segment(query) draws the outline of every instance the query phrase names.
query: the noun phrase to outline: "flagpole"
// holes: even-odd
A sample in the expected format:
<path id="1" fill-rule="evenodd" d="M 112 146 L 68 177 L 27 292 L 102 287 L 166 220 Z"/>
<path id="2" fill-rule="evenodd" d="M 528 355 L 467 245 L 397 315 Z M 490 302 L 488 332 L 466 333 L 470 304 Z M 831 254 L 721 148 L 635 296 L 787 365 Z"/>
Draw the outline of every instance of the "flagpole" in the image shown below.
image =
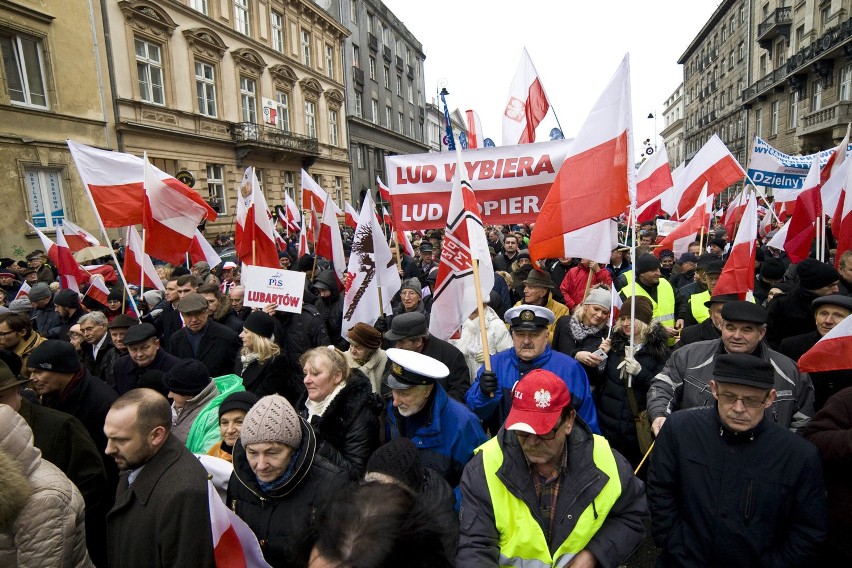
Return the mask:
<path id="1" fill-rule="evenodd" d="M 144 290 L 145 269 L 144 271 L 145 264 L 144 262 L 145 256 L 145 245 L 146 231 L 143 223 L 142 234 L 142 258 L 141 265 L 142 269 L 140 272 L 140 298 Z M 124 311 L 124 305 L 122 308 L 122 314 Z M 129 288 L 127 291 L 129 295 Z"/>
<path id="2" fill-rule="evenodd" d="M 590 265 L 593 260 L 589 259 L 589 267 L 588 265 L 589 272 L 586 283 L 583 298 L 581 305 L 587 298 L 590 291 L 593 274 L 592 270 Z"/>
<path id="3" fill-rule="evenodd" d="M 636 247 L 635 228 L 634 234 L 631 240 L 631 265 L 633 268 L 633 276 L 631 279 L 631 303 L 630 326 L 630 343 L 631 356 L 635 355 L 635 345 L 634 341 L 635 329 L 635 316 L 636 304 L 635 300 L 636 294 L 636 281 L 638 276 L 636 273 Z M 636 202 L 635 197 L 631 200 L 630 211 L 631 218 L 635 217 Z"/>
<path id="4" fill-rule="evenodd" d="M 479 260 L 476 258 L 471 258 L 474 280 L 474 285 L 476 294 L 477 308 L 481 338 L 483 358 L 483 363 L 485 370 L 489 372 L 492 370 L 485 318 L 485 313 L 480 282 L 479 265 Z M 489 393 L 490 398 L 494 396 L 494 393 Z"/>
<path id="5" fill-rule="evenodd" d="M 767 204 L 767 208 L 775 220 L 780 224 L 781 224 L 780 218 L 775 214 L 773 207 L 769 206 L 769 201 L 766 195 L 752 179 L 746 174 L 746 178 L 749 182 L 754 188 L 758 196 L 762 198 Z"/>

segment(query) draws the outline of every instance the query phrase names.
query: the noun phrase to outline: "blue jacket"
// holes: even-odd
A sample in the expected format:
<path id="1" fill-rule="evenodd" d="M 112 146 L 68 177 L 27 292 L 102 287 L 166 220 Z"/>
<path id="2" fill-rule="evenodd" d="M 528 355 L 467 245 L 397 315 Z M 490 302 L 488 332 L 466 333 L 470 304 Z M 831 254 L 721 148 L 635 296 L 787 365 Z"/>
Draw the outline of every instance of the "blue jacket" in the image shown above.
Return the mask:
<path id="1" fill-rule="evenodd" d="M 418 448 L 423 466 L 431 468 L 443 476 L 453 488 L 458 485 L 464 467 L 472 457 L 474 449 L 488 440 L 476 416 L 461 403 L 449 397 L 444 389 L 436 383 L 432 399 L 431 416 L 428 422 L 412 432 L 405 431 L 407 418 L 401 416 L 389 402 L 386 425 L 388 440 L 404 437 L 409 438 Z"/>
<path id="2" fill-rule="evenodd" d="M 522 378 L 520 374 L 520 361 L 513 347 L 491 356 L 492 370 L 496 373 L 498 380 L 498 389 L 492 398 L 482 393 L 478 383 L 485 366 L 479 368 L 476 380 L 466 394 L 466 404 L 483 422 L 496 418 L 498 426 L 502 426 L 511 408 L 512 390 L 516 382 Z M 571 403 L 580 417 L 589 427 L 593 433 L 600 434 L 596 411 L 587 375 L 580 364 L 572 357 L 555 351 L 548 345 L 543 353 L 532 361 L 528 370 L 541 369 L 550 371 L 563 379 L 568 387 L 571 397 Z"/>

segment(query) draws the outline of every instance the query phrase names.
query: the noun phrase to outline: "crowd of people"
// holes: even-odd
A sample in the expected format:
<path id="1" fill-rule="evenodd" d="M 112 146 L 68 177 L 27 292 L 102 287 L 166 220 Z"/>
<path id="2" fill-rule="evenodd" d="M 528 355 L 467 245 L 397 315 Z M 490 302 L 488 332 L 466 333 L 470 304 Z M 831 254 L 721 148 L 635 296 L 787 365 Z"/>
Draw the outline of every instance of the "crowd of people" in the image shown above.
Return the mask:
<path id="1" fill-rule="evenodd" d="M 0 566 L 214 566 L 217 535 L 211 525 L 208 478 L 224 502 L 248 526 L 269 566 L 377 566 L 622 566 L 640 547 L 653 548 L 659 566 L 838 566 L 852 563 L 844 538 L 852 524 L 848 478 L 852 470 L 852 358 L 846 370 L 807 374 L 796 361 L 852 311 L 852 251 L 841 251 L 835 264 L 810 258 L 793 265 L 782 251 L 759 244 L 752 299 L 713 293 L 731 245 L 722 227 L 678 256 L 659 248 L 653 225 L 639 227 L 636 247 L 616 246 L 607 265 L 580 258 L 549 259 L 534 267 L 528 251 L 529 225 L 487 228 L 496 285 L 485 301 L 483 326 L 476 310 L 449 340 L 430 335 L 429 321 L 443 235 L 435 230 L 414 238 L 415 257 L 394 251 L 402 283 L 391 313 L 342 330 L 343 291 L 326 259 L 281 252 L 281 268 L 306 273 L 302 313 L 246 308 L 238 263 L 156 266 L 165 292 L 113 285 L 105 304 L 59 286 L 55 269 L 42 251 L 33 251 L 25 261 L 0 260 Z"/>

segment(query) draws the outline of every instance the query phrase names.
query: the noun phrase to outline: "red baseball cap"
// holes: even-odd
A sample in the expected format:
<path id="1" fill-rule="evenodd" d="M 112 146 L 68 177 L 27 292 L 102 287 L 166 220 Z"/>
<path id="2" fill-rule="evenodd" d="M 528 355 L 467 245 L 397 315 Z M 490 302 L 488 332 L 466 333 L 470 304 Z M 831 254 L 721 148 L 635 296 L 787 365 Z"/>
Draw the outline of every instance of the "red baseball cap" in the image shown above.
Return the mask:
<path id="1" fill-rule="evenodd" d="M 511 409 L 505 423 L 505 429 L 526 432 L 530 434 L 543 435 L 553 430 L 557 423 L 563 409 L 571 403 L 571 396 L 566 384 L 560 377 L 549 371 L 541 369 L 535 369 L 518 381 L 513 390 L 513 399 Z"/>

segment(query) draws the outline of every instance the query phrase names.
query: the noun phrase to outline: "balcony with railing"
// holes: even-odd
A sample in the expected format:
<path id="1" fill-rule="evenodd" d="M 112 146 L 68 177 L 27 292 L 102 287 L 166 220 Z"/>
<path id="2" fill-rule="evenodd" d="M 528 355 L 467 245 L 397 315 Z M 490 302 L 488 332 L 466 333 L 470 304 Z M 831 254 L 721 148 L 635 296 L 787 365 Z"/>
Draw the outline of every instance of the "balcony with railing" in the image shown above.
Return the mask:
<path id="1" fill-rule="evenodd" d="M 841 101 L 811 113 L 804 115 L 801 120 L 797 133 L 800 136 L 805 136 L 837 127 L 843 127 L 850 122 L 852 122 L 852 102 L 846 101 Z"/>
<path id="2" fill-rule="evenodd" d="M 378 50 L 378 37 L 371 33 L 368 33 L 368 43 L 369 49 L 375 52 L 379 51 Z"/>
<path id="3" fill-rule="evenodd" d="M 248 122 L 242 122 L 233 124 L 232 131 L 232 136 L 238 148 L 242 148 L 248 151 L 252 149 L 277 150 L 286 150 L 298 155 L 315 156 L 320 155 L 318 139 L 282 130 L 276 127 Z"/>
<path id="4" fill-rule="evenodd" d="M 363 85 L 365 81 L 364 76 L 364 72 L 361 68 L 353 66 L 352 70 L 353 72 L 353 78 L 354 82 L 358 84 Z"/>
<path id="5" fill-rule="evenodd" d="M 390 63 L 392 60 L 393 55 L 390 47 L 385 45 L 384 47 L 383 45 L 383 52 L 382 50 L 384 60 Z"/>
<path id="6" fill-rule="evenodd" d="M 792 22 L 792 6 L 778 8 L 758 25 L 757 38 L 760 45 L 765 49 L 771 45 L 772 40 L 781 35 L 789 40 L 789 32 Z"/>

